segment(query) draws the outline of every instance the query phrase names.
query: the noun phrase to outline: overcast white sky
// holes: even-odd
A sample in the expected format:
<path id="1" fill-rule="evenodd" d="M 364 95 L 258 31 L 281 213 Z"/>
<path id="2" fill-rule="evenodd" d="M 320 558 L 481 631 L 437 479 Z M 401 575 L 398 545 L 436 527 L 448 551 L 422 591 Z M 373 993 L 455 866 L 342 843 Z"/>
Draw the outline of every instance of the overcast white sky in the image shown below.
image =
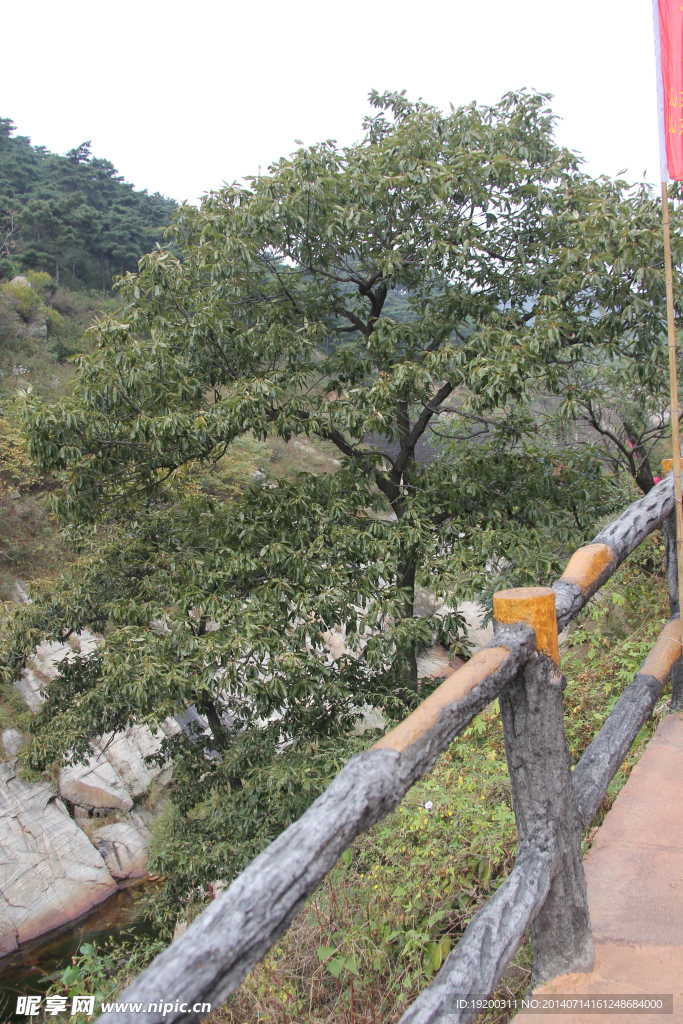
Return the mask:
<path id="1" fill-rule="evenodd" d="M 109 158 L 135 186 L 193 202 L 204 192 L 257 170 L 296 148 L 294 139 L 310 143 L 331 137 L 347 144 L 359 137 L 369 89 L 403 89 L 438 106 L 493 102 L 508 90 L 525 86 L 553 93 L 560 141 L 585 155 L 589 172 L 613 175 L 626 167 L 630 179 L 658 180 L 657 134 L 651 0 L 572 0 L 571 4 L 548 0 L 421 0 L 371 3 L 366 0 L 296 0 L 238 4 L 233 0 L 119 0 L 115 2 L 34 0 L 30 5 L 4 3 L 2 16 L 3 54 L 0 115 L 12 118 L 19 131 L 60 154 L 90 138 L 95 155 Z"/>

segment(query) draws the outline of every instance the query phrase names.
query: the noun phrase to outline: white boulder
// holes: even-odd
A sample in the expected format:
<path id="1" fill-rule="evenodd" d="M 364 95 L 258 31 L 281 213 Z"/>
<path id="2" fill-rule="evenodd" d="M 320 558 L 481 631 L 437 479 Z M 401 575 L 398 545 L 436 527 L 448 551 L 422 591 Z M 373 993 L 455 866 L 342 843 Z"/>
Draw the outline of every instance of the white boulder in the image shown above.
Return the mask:
<path id="1" fill-rule="evenodd" d="M 140 877 L 146 874 L 149 844 L 148 839 L 130 823 L 118 822 L 96 829 L 93 834 L 93 840 L 113 878 L 122 879 L 133 877 Z"/>
<path id="2" fill-rule="evenodd" d="M 17 689 L 28 706 L 34 711 L 44 702 L 45 698 L 43 691 L 46 685 L 46 680 L 42 678 L 32 669 L 23 669 L 20 678 L 14 681 L 14 685 Z"/>
<path id="3" fill-rule="evenodd" d="M 25 742 L 23 734 L 18 729 L 3 729 L 2 736 L 2 743 L 5 753 L 10 756 L 14 756 L 18 754 Z"/>
<path id="4" fill-rule="evenodd" d="M 73 657 L 75 652 L 71 644 L 52 641 L 45 641 L 36 647 L 36 652 L 29 669 L 39 674 L 43 679 L 43 685 L 47 684 L 59 674 L 59 664 L 63 659 Z"/>
<path id="5" fill-rule="evenodd" d="M 13 586 L 11 600 L 17 603 L 22 603 L 31 604 L 32 602 L 28 594 L 24 581 L 19 578 L 16 578 Z"/>
<path id="6" fill-rule="evenodd" d="M 167 719 L 160 730 L 154 735 L 148 725 L 135 725 L 115 734 L 109 733 L 95 739 L 93 744 L 113 767 L 134 799 L 138 798 L 148 791 L 152 781 L 162 770 L 161 766 L 146 763 L 145 758 L 158 752 L 165 737 L 179 732 L 180 728 L 173 719 Z"/>
<path id="7" fill-rule="evenodd" d="M 147 726 L 134 726 L 116 734 L 106 734 L 93 740 L 93 744 L 112 767 L 132 797 L 139 798 L 148 790 L 153 779 L 161 770 L 158 766 L 146 764 L 144 758 L 157 752 L 164 737 L 162 733 L 157 740 Z"/>
<path id="8" fill-rule="evenodd" d="M 70 817 L 63 803 L 48 785 L 25 783 L 16 778 L 14 761 L 0 763 L 0 954 L 10 953 L 22 942 L 33 939 L 82 915 L 116 891 L 116 883 L 97 850 Z"/>
<path id="9" fill-rule="evenodd" d="M 493 638 L 494 634 L 492 620 L 485 627 L 483 623 L 486 615 L 486 609 L 478 603 L 467 601 L 458 606 L 458 610 L 465 618 L 467 625 L 467 638 L 470 644 L 470 653 L 475 653 L 487 645 Z"/>
<path id="10" fill-rule="evenodd" d="M 130 812 L 130 818 L 134 826 L 137 830 L 147 842 L 151 841 L 152 835 L 151 828 L 155 819 L 155 815 L 142 807 L 138 807 Z"/>
<path id="11" fill-rule="evenodd" d="M 21 676 L 14 684 L 28 705 L 35 711 L 45 700 L 44 692 L 50 683 L 59 673 L 59 665 L 62 660 L 72 658 L 78 653 L 85 655 L 92 653 L 101 641 L 88 630 L 83 630 L 78 636 L 71 638 L 71 643 L 44 642 L 37 646 L 35 654 L 30 664 L 22 671 Z"/>
<path id="12" fill-rule="evenodd" d="M 62 768 L 59 773 L 58 787 L 60 796 L 71 803 L 87 809 L 106 809 L 120 811 L 129 811 L 133 806 L 133 801 L 123 781 L 112 765 L 99 751 L 95 750 L 86 763 Z"/>

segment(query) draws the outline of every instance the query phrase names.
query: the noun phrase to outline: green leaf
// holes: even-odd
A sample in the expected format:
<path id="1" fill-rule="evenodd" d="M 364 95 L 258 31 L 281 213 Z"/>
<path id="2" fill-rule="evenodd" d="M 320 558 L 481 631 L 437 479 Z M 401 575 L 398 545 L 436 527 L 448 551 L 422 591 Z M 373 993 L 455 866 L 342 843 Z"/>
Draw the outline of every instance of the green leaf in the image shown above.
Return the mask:
<path id="1" fill-rule="evenodd" d="M 650 723 L 646 722 L 641 728 L 634 740 L 631 749 L 635 747 L 645 739 L 648 733 L 650 727 Z"/>
<path id="2" fill-rule="evenodd" d="M 75 965 L 71 965 L 65 969 L 62 975 L 62 983 L 68 986 L 73 985 L 79 978 L 80 973 L 79 968 Z"/>
<path id="3" fill-rule="evenodd" d="M 339 978 L 340 975 L 345 966 L 345 962 L 343 959 L 335 958 L 326 963 L 327 968 L 334 978 Z"/>

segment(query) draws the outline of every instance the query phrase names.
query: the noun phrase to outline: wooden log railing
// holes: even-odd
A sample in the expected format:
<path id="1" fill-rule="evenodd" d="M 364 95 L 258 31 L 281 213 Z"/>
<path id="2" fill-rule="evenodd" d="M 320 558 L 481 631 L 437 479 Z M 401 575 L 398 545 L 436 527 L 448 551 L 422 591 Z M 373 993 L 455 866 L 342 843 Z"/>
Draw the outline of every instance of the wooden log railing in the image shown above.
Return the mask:
<path id="1" fill-rule="evenodd" d="M 120 1003 L 143 1004 L 147 1024 L 200 1020 L 202 1013 L 165 1007 L 222 1003 L 265 955 L 353 840 L 392 810 L 458 734 L 495 698 L 499 698 L 519 841 L 514 870 L 472 920 L 437 976 L 402 1016 L 400 1024 L 459 1024 L 476 1019 L 475 999 L 490 995 L 530 925 L 534 952 L 533 983 L 592 966 L 593 950 L 580 846 L 581 834 L 601 805 L 610 782 L 656 702 L 668 677 L 672 675 L 672 708 L 683 705 L 677 578 L 671 540 L 674 500 L 671 474 L 574 554 L 555 586 L 498 592 L 494 599 L 494 639 L 440 685 L 411 715 L 368 750 L 354 757 L 306 812 L 261 853 L 203 913 L 120 995 Z M 559 669 L 558 628 L 564 628 L 645 538 L 663 525 L 670 571 L 668 572 L 671 619 L 572 773 L 562 722 L 563 677 Z M 133 1024 L 141 1015 L 132 1008 L 103 1013 L 101 1023 Z"/>

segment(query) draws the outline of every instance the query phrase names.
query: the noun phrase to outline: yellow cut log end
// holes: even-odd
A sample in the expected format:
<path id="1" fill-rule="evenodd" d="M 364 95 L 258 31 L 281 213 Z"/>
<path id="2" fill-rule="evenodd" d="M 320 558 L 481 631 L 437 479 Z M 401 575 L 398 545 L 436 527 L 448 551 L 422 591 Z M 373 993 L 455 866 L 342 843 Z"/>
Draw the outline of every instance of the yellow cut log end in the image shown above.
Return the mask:
<path id="1" fill-rule="evenodd" d="M 538 651 L 551 657 L 556 664 L 560 664 L 555 598 L 555 591 L 548 587 L 530 587 L 498 591 L 493 597 L 494 617 L 501 624 L 523 623 L 532 627 L 536 634 Z"/>
<path id="2" fill-rule="evenodd" d="M 663 684 L 668 677 L 675 662 L 681 655 L 681 624 L 680 619 L 671 619 L 664 627 L 656 642 L 643 663 L 639 671 L 644 674 L 654 676 Z"/>
<path id="3" fill-rule="evenodd" d="M 571 558 L 561 578 L 566 582 L 579 586 L 586 595 L 592 594 L 596 583 L 605 570 L 610 567 L 615 558 L 613 551 L 607 545 L 599 543 L 586 545 L 578 549 Z"/>

